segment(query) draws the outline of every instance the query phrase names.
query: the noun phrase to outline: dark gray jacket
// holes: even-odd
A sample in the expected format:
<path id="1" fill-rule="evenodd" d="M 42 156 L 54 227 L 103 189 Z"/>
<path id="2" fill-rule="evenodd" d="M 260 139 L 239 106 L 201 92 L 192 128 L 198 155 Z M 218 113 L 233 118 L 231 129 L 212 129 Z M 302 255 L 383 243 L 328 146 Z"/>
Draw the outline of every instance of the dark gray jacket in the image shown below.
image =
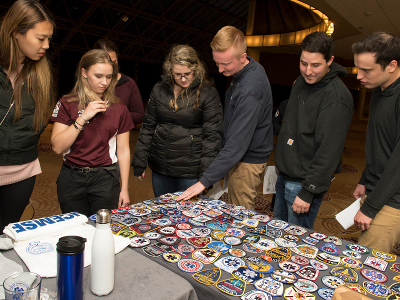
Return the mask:
<path id="1" fill-rule="evenodd" d="M 222 120 L 222 108 L 217 90 L 206 83 L 202 84 L 200 96 L 198 109 L 192 109 L 196 98 L 195 94 L 191 95 L 189 105 L 174 112 L 169 106 L 170 100 L 174 97 L 172 81 L 163 77 L 163 80 L 157 83 L 152 90 L 134 153 L 132 162 L 135 176 L 140 176 L 148 164 L 152 171 L 165 176 L 173 177 L 200 178 L 202 174 L 216 156 L 221 146 Z M 198 88 L 200 82 L 196 82 L 190 88 L 189 94 Z"/>

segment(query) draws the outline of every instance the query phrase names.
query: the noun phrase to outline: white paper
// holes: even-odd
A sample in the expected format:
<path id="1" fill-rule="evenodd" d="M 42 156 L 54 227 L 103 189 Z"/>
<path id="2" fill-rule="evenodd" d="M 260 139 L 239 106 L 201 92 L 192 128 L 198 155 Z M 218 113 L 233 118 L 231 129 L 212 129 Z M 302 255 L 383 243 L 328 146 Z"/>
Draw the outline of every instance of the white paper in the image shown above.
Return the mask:
<path id="1" fill-rule="evenodd" d="M 359 198 L 355 201 L 348 207 L 339 213 L 335 215 L 336 220 L 340 223 L 345 230 L 346 230 L 351 227 L 354 223 L 354 218 L 356 214 L 360 208 L 360 204 L 361 198 Z"/>
<path id="2" fill-rule="evenodd" d="M 218 199 L 222 196 L 224 192 L 221 187 L 220 183 L 219 181 L 215 183 L 212 188 L 206 195 L 207 196 L 213 199 Z"/>
<path id="3" fill-rule="evenodd" d="M 276 194 L 275 187 L 278 175 L 278 171 L 275 166 L 267 166 L 265 170 L 264 180 L 263 187 L 263 194 Z"/>

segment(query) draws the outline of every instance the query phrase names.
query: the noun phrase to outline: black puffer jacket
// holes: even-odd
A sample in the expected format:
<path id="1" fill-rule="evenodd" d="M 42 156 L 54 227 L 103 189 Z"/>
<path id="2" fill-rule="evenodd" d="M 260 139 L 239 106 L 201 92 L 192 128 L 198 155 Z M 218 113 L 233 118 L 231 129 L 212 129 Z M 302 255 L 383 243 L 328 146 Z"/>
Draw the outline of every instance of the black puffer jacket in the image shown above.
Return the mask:
<path id="1" fill-rule="evenodd" d="M 152 171 L 165 176 L 173 177 L 200 178 L 205 169 L 209 166 L 220 150 L 221 144 L 222 122 L 222 108 L 217 90 L 206 83 L 203 83 L 200 96 L 198 109 L 192 109 L 195 101 L 195 95 L 191 96 L 189 105 L 174 112 L 169 103 L 174 96 L 173 89 L 173 82 L 164 78 L 155 85 L 150 96 L 132 161 L 135 176 L 141 176 L 148 163 Z M 193 91 L 198 88 L 200 82 L 196 82 L 189 88 Z"/>

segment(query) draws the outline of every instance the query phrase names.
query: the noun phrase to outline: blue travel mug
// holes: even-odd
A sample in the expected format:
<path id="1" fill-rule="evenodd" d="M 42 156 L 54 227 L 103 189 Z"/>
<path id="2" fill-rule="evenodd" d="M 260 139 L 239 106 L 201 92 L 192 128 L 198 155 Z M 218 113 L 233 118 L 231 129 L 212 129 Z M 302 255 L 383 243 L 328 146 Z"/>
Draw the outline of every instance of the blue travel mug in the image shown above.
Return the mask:
<path id="1" fill-rule="evenodd" d="M 83 300 L 84 286 L 84 276 L 83 272 L 84 266 L 84 251 L 86 239 L 79 236 L 65 236 L 60 238 L 57 244 L 57 286 L 58 290 L 57 297 L 58 300 Z"/>

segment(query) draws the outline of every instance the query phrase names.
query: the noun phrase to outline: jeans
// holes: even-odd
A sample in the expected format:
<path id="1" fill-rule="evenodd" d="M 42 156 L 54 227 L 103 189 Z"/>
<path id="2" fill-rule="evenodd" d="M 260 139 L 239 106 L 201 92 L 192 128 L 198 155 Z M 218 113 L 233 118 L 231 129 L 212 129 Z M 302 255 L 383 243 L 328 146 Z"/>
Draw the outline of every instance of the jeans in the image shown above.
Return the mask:
<path id="1" fill-rule="evenodd" d="M 296 197 L 302 188 L 301 182 L 295 182 L 286 180 L 279 174 L 276 184 L 276 196 L 273 214 L 275 219 L 279 219 L 288 222 L 292 224 L 301 226 L 307 228 L 312 229 L 320 207 L 323 197 L 314 198 L 311 204 L 307 213 L 298 214 L 293 211 L 292 206 L 294 202 Z"/>
<path id="2" fill-rule="evenodd" d="M 173 177 L 166 176 L 158 174 L 159 173 L 152 172 L 152 179 L 153 191 L 156 198 L 162 195 L 167 193 L 171 193 L 179 191 L 183 191 L 185 190 L 194 184 L 198 182 L 198 178 Z"/>

